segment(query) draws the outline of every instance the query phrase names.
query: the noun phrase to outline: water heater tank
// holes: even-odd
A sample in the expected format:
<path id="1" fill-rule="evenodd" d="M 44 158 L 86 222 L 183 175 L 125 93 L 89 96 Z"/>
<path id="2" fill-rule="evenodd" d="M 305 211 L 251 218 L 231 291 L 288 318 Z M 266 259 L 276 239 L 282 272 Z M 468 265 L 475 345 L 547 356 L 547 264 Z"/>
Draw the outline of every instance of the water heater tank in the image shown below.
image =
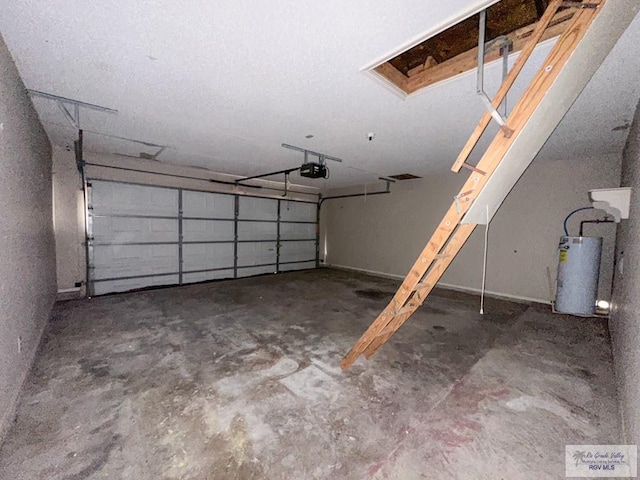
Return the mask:
<path id="1" fill-rule="evenodd" d="M 558 312 L 582 315 L 594 315 L 597 297 L 602 244 L 602 237 L 579 237 L 561 236 L 559 246 L 559 258 L 555 308 Z"/>

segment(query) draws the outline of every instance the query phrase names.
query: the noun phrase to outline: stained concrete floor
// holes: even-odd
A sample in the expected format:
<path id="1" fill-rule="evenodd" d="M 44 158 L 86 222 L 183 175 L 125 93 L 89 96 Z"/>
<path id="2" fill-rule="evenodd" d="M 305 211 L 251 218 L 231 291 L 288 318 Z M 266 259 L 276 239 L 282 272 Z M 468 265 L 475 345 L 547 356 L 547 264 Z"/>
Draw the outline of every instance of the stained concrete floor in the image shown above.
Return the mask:
<path id="1" fill-rule="evenodd" d="M 331 270 L 321 270 L 124 294 L 58 304 L 21 398 L 16 423 L 0 450 L 0 478 L 10 480 L 150 479 L 404 479 L 564 479 L 564 444 L 617 444 L 616 406 L 609 339 L 604 321 L 552 315 L 546 309 L 488 299 L 485 316 L 479 316 L 477 297 L 438 290 L 371 361 L 360 360 L 344 374 L 338 362 L 395 292 L 396 281 Z"/>

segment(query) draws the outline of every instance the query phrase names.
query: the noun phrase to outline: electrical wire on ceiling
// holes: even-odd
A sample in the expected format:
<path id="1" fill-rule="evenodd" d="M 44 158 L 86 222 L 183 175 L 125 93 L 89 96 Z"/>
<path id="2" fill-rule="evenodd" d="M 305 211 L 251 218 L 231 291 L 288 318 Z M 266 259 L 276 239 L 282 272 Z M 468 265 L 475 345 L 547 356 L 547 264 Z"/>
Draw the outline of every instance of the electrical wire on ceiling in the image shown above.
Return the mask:
<path id="1" fill-rule="evenodd" d="M 381 180 L 385 181 L 389 180 L 394 181 L 390 179 L 388 179 L 385 175 L 368 170 L 362 168 L 350 166 L 345 164 L 341 165 L 348 169 L 359 172 L 368 174 L 375 178 L 377 180 Z"/>

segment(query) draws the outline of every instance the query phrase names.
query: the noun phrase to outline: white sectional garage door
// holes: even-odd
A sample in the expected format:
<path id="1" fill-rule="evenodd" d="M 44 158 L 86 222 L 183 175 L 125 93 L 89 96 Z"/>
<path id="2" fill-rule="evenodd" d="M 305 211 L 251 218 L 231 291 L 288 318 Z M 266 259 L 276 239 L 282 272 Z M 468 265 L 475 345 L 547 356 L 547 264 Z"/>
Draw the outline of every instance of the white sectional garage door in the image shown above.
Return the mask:
<path id="1" fill-rule="evenodd" d="M 93 180 L 89 182 L 89 286 L 92 295 L 126 291 L 153 286 L 174 285 L 226 278 L 235 278 L 261 274 L 312 268 L 317 267 L 317 204 L 293 201 L 204 192 Z"/>
<path id="2" fill-rule="evenodd" d="M 305 268 L 314 268 L 316 256 L 317 205 L 313 204 L 280 200 L 279 217 L 279 271 L 287 271 Z M 308 259 L 313 259 L 312 263 Z"/>

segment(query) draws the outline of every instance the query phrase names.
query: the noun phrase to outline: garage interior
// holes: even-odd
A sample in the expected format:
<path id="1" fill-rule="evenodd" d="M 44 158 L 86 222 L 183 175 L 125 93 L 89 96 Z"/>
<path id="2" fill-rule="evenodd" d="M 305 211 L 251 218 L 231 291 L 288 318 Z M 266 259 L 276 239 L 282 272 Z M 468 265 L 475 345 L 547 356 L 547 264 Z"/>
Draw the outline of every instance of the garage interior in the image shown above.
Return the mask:
<path id="1" fill-rule="evenodd" d="M 301 5 L 286 0 L 257 5 L 234 2 L 73 2 L 57 5 L 46 2 L 5 2 L 0 20 L 1 239 L 0 388 L 0 478 L 5 479 L 329 479 L 516 479 L 565 478 L 566 445 L 637 445 L 640 438 L 639 266 L 640 59 L 634 47 L 640 39 L 640 7 L 635 0 L 601 0 L 592 2 L 459 0 L 447 2 L 341 2 Z M 587 313 L 558 311 L 567 254 L 557 247 L 561 236 L 603 238 Z"/>

